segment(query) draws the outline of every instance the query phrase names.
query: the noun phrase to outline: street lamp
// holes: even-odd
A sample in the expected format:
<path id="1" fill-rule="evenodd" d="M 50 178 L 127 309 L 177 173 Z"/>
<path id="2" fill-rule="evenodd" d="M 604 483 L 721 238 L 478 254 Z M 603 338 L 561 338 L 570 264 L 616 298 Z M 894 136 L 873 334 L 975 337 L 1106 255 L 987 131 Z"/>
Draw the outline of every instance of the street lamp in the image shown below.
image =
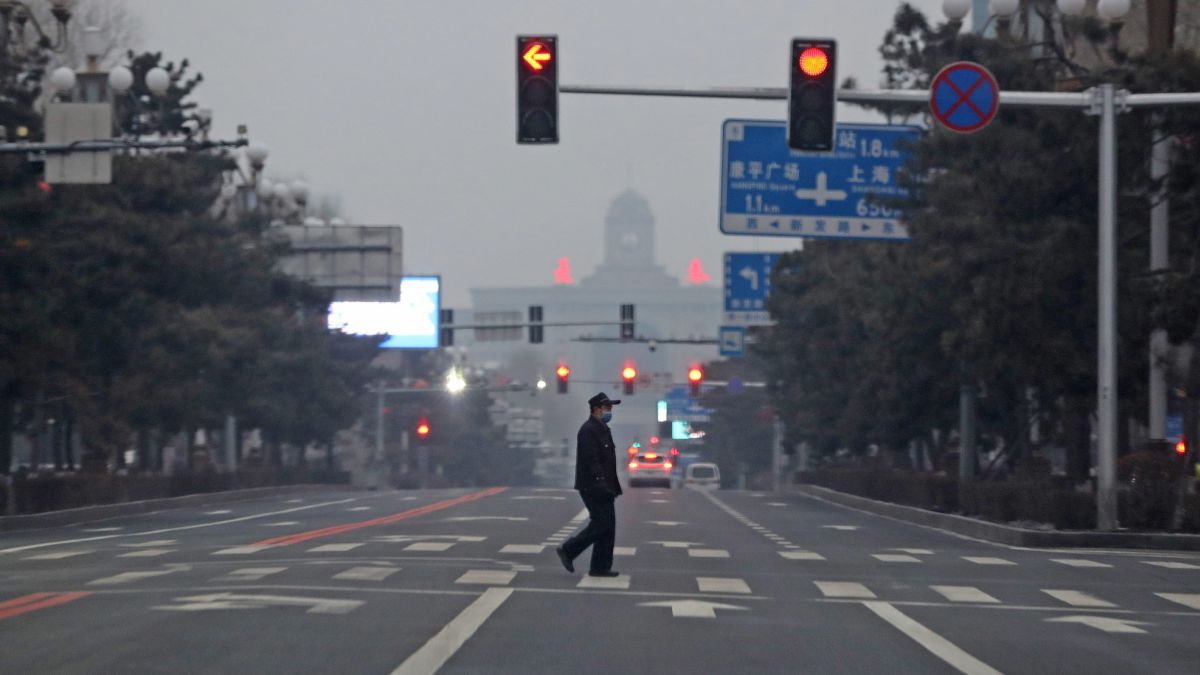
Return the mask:
<path id="1" fill-rule="evenodd" d="M 0 0 L 0 59 L 10 53 L 21 53 L 29 50 L 26 28 L 31 24 L 37 37 L 34 47 L 59 52 L 65 51 L 68 46 L 68 36 L 67 25 L 72 15 L 70 10 L 71 0 L 49 0 L 52 15 L 56 22 L 55 35 L 52 39 L 41 26 L 29 4 L 20 0 Z"/>
<path id="2" fill-rule="evenodd" d="M 453 394 L 458 394 L 466 389 L 467 383 L 458 369 L 454 367 L 448 374 L 446 380 L 446 387 L 449 392 Z"/>
<path id="3" fill-rule="evenodd" d="M 943 0 L 942 9 L 947 18 L 953 21 L 961 21 L 969 12 L 971 5 L 970 0 Z"/>

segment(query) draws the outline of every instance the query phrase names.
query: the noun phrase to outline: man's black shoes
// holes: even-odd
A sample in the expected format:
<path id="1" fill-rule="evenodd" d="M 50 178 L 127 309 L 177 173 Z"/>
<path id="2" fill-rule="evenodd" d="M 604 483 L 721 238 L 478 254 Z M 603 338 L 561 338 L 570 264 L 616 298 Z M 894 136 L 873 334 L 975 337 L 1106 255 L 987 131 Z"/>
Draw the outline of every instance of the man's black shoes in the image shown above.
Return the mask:
<path id="1" fill-rule="evenodd" d="M 555 552 L 566 570 L 571 573 L 575 571 L 573 563 L 566 553 L 562 546 L 556 546 Z"/>
<path id="2" fill-rule="evenodd" d="M 610 569 L 608 570 L 597 570 L 589 571 L 588 575 L 594 577 L 615 577 L 619 576 L 619 572 Z"/>

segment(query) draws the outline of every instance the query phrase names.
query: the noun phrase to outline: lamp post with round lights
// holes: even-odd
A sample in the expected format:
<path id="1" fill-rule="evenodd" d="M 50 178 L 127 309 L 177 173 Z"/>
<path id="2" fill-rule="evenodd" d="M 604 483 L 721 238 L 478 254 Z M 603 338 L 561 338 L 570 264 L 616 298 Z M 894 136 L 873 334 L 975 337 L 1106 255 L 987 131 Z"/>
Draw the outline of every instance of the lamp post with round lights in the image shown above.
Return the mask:
<path id="1" fill-rule="evenodd" d="M 53 38 L 38 21 L 31 2 L 19 0 L 0 0 L 0 61 L 4 60 L 10 55 L 18 55 L 34 49 L 46 49 L 57 52 L 64 52 L 68 46 L 68 23 L 72 15 L 71 8 L 72 0 L 48 0 L 51 14 L 55 22 Z"/>

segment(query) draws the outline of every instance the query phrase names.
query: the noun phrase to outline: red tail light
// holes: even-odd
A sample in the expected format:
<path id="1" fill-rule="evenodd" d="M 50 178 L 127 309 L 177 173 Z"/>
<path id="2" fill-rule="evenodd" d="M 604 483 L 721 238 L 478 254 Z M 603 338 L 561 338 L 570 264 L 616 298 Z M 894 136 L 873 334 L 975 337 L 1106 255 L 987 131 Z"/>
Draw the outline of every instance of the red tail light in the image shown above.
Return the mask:
<path id="1" fill-rule="evenodd" d="M 628 463 L 628 467 L 632 469 L 638 467 L 638 463 L 635 461 L 631 461 Z"/>
<path id="2" fill-rule="evenodd" d="M 669 461 L 665 463 L 665 468 L 667 469 L 671 469 L 673 466 L 673 464 Z"/>

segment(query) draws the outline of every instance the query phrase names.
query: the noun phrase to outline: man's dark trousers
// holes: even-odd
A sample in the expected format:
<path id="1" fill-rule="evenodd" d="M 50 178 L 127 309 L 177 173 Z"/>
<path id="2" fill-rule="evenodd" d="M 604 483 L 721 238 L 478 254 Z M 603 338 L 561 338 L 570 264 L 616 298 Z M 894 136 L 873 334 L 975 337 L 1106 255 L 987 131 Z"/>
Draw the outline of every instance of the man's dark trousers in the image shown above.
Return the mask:
<path id="1" fill-rule="evenodd" d="M 564 542 L 563 548 L 569 558 L 573 560 L 581 554 L 588 546 L 592 546 L 590 571 L 606 571 L 612 569 L 615 538 L 615 496 L 607 490 L 594 488 L 579 491 L 589 514 L 589 522 L 584 530 Z"/>

